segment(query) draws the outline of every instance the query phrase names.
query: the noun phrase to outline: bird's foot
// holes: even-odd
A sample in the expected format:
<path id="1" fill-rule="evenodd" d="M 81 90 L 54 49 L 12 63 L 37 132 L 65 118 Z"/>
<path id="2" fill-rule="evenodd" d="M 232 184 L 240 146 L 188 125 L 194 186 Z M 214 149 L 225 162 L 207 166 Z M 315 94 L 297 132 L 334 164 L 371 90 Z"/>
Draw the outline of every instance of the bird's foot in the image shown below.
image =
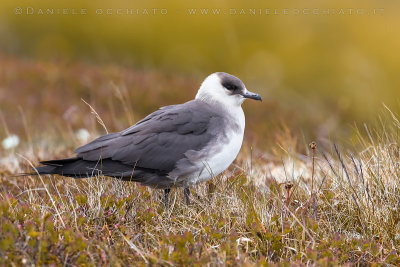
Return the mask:
<path id="1" fill-rule="evenodd" d="M 166 188 L 168 189 L 164 189 L 164 205 L 166 210 L 168 210 L 169 206 L 169 194 L 171 190 L 170 188 Z"/>
<path id="2" fill-rule="evenodd" d="M 184 195 L 185 201 L 187 205 L 190 205 L 190 191 L 189 187 L 185 187 L 184 190 Z"/>

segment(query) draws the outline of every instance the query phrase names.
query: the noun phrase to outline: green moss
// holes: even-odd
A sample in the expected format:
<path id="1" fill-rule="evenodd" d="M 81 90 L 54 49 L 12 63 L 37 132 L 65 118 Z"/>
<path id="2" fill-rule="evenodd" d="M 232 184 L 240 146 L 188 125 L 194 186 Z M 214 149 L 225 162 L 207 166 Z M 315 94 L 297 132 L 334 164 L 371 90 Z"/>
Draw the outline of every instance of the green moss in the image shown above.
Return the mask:
<path id="1" fill-rule="evenodd" d="M 6 237 L 2 237 L 0 241 L 0 249 L 3 251 L 7 251 L 13 248 L 14 246 L 14 244 L 15 240 L 11 237 L 13 236 L 4 236 Z"/>

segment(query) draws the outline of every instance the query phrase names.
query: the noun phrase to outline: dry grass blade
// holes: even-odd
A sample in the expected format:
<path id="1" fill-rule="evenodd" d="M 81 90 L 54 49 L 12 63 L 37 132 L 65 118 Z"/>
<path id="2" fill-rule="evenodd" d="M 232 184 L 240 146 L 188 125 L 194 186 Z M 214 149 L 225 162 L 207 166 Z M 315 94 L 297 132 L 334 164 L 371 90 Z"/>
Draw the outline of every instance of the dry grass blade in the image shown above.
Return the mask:
<path id="1" fill-rule="evenodd" d="M 121 87 L 117 86 L 115 83 L 111 82 L 111 85 L 114 91 L 114 93 L 118 99 L 121 103 L 126 115 L 128 118 L 129 125 L 134 123 L 134 119 L 131 110 L 132 110 L 129 106 L 127 101 L 128 97 L 127 94 L 127 90 L 124 86 L 121 91 Z"/>
<path id="2" fill-rule="evenodd" d="M 384 104 L 383 105 L 388 112 L 390 113 L 391 117 L 392 118 L 394 123 L 396 126 L 396 127 L 400 129 L 400 122 L 395 114 Z"/>
<path id="3" fill-rule="evenodd" d="M 49 191 L 46 184 L 44 182 L 42 177 L 37 171 L 37 170 L 30 160 L 25 157 L 21 155 L 17 155 L 26 161 L 29 165 L 37 174 L 47 194 L 48 195 L 53 207 L 56 212 L 56 214 L 59 218 L 60 221 L 64 228 L 65 228 L 65 224 L 57 207 L 57 205 L 56 205 L 52 195 Z"/>
<path id="4" fill-rule="evenodd" d="M 99 124 L 103 127 L 107 134 L 109 133 L 105 124 L 98 113 L 95 110 L 92 106 L 83 99 L 81 99 L 90 109 L 92 114 L 95 115 L 96 118 Z"/>
<path id="5" fill-rule="evenodd" d="M 149 263 L 148 261 L 142 252 L 136 245 L 123 234 L 120 231 L 120 234 L 123 238 L 134 251 L 140 255 L 147 265 Z"/>

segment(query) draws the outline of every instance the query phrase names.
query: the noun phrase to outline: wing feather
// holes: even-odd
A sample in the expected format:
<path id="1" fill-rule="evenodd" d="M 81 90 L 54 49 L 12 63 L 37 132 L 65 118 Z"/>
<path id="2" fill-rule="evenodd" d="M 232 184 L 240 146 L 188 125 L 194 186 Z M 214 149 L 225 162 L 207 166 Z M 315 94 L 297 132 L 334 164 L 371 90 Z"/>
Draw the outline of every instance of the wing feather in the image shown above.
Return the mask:
<path id="1" fill-rule="evenodd" d="M 214 112 L 209 105 L 198 100 L 194 100 L 183 104 L 164 107 L 149 115 L 136 124 L 125 130 L 118 133 L 114 133 L 103 136 L 81 147 L 76 150 L 77 156 L 85 160 L 96 161 L 100 159 L 109 159 L 134 166 L 168 172 L 173 170 L 176 162 L 185 157 L 185 153 L 190 150 L 197 151 L 205 147 L 208 143 L 218 132 L 214 127 L 223 127 L 224 122 L 217 112 Z"/>

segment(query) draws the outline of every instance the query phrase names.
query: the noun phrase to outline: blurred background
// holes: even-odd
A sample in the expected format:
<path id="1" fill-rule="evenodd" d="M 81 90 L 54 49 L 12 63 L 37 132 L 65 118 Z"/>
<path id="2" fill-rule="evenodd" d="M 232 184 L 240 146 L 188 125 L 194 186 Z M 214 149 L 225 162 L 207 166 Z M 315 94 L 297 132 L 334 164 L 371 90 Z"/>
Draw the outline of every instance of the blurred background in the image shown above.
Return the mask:
<path id="1" fill-rule="evenodd" d="M 1 0 L 0 5 L 0 113 L 1 118 L 0 139 L 14 132 L 26 139 L 47 136 L 57 136 L 80 129 L 97 130 L 99 134 L 104 132 L 82 99 L 91 105 L 100 115 L 109 131 L 121 130 L 163 105 L 181 103 L 193 98 L 201 82 L 208 74 L 218 71 L 228 72 L 241 78 L 249 89 L 262 95 L 263 103 L 247 101 L 244 106 L 247 118 L 246 139 L 249 144 L 264 147 L 290 136 L 307 143 L 314 139 L 328 140 L 352 137 L 355 128 L 376 121 L 385 104 L 394 112 L 400 112 L 400 1 L 394 1 L 291 1 L 204 1 L 193 3 L 186 1 L 93 1 Z"/>

